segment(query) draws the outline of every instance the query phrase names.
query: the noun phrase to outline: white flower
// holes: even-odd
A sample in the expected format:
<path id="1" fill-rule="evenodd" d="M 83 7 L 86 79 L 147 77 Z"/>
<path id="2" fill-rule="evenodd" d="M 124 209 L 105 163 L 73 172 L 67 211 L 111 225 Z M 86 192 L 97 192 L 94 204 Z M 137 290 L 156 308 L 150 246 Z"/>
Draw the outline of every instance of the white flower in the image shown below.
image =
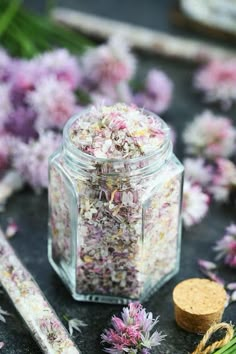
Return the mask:
<path id="1" fill-rule="evenodd" d="M 186 158 L 184 161 L 185 173 L 185 177 L 192 181 L 191 182 L 200 184 L 201 186 L 205 186 L 211 181 L 212 175 L 212 170 L 211 166 L 205 164 L 205 160 L 202 158 L 195 158 L 197 159 L 190 158 Z"/>
<path id="2" fill-rule="evenodd" d="M 188 125 L 183 134 L 183 139 L 187 147 L 187 151 L 195 155 L 202 155 L 210 158 L 221 157 L 226 157 L 231 155 L 235 151 L 236 143 L 236 129 L 234 128 L 230 119 L 226 117 L 214 115 L 211 111 L 204 111 L 203 113 L 195 117 L 195 119 Z"/>
<path id="3" fill-rule="evenodd" d="M 81 332 L 80 326 L 81 327 L 85 327 L 88 325 L 83 322 L 83 321 L 76 318 L 72 319 L 68 321 L 69 332 L 71 336 L 73 335 L 73 331 L 75 330 L 79 332 Z"/>
<path id="4" fill-rule="evenodd" d="M 185 179 L 184 183 L 183 204 L 183 221 L 185 226 L 188 227 L 193 225 L 194 224 L 199 223 L 206 214 L 208 210 L 209 196 L 205 193 L 204 193 L 199 185 L 195 185 L 190 182 L 189 180 Z"/>

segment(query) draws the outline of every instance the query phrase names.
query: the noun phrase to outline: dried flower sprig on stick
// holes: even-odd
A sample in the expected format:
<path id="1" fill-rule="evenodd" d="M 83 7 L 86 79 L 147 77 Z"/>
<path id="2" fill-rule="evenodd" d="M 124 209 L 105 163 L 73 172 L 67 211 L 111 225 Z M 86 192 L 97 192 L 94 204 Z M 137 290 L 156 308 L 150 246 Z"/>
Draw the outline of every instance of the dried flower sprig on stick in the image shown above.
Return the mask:
<path id="1" fill-rule="evenodd" d="M 51 354 L 57 353 L 60 354 L 79 354 L 80 352 L 70 338 L 66 330 L 53 310 L 45 298 L 30 274 L 24 267 L 14 252 L 12 248 L 0 230 L 0 281 L 3 287 L 11 299 L 17 310 L 23 318 L 28 327 L 44 353 Z"/>

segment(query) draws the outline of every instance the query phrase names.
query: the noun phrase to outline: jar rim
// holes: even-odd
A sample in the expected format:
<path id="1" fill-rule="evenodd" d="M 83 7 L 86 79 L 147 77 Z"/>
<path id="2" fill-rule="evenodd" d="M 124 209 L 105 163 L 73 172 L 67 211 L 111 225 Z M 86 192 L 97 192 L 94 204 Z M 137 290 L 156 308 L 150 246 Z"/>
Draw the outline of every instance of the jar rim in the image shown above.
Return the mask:
<path id="1" fill-rule="evenodd" d="M 170 128 L 161 117 L 154 113 L 146 109 L 142 109 L 142 113 L 143 112 L 159 120 L 162 126 L 162 129 L 165 134 L 165 139 L 161 146 L 150 152 L 144 154 L 137 157 L 131 158 L 103 158 L 88 154 L 77 147 L 74 144 L 71 140 L 69 135 L 69 131 L 73 123 L 81 116 L 91 109 L 87 108 L 78 113 L 73 115 L 66 123 L 63 129 L 63 140 L 62 145 L 67 149 L 73 154 L 79 158 L 84 158 L 88 161 L 104 164 L 102 163 L 136 163 L 141 162 L 153 157 L 160 156 L 164 153 L 162 152 L 168 148 L 172 150 L 172 145 L 170 135 Z"/>

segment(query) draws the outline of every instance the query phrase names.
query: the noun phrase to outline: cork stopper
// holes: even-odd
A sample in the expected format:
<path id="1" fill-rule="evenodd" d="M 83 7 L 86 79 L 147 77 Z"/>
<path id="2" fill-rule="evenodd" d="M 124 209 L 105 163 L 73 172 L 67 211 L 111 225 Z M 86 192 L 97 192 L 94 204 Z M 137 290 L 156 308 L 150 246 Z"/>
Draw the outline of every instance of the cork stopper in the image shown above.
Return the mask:
<path id="1" fill-rule="evenodd" d="M 222 285 L 207 279 L 194 278 L 183 281 L 176 286 L 173 292 L 173 298 L 176 323 L 186 331 L 196 333 L 205 333 L 210 328 L 212 324 L 220 322 L 224 311 L 225 304 L 226 304 L 227 295 Z"/>

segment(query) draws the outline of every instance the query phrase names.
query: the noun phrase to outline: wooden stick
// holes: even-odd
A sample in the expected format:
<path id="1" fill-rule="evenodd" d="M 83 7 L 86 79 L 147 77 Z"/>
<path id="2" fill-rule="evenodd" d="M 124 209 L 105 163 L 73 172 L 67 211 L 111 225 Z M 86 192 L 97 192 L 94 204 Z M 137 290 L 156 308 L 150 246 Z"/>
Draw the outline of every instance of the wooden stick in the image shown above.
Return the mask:
<path id="1" fill-rule="evenodd" d="M 45 298 L 40 289 L 29 272 L 25 268 L 4 236 L 0 228 L 0 282 L 12 301 L 16 309 L 22 317 L 39 345 L 44 353 L 49 354 L 80 354 L 79 350 L 69 336 L 69 335 L 65 328 L 50 305 Z"/>
<path id="2" fill-rule="evenodd" d="M 158 54 L 173 58 L 177 58 L 197 62 L 204 62 L 215 58 L 220 59 L 229 58 L 236 55 L 236 51 L 223 48 L 219 46 L 212 45 L 206 42 L 198 40 L 193 40 L 168 34 L 138 26 L 87 14 L 75 10 L 64 8 L 54 8 L 51 13 L 53 19 L 64 24 L 72 27 L 90 36 L 106 39 L 112 35 L 117 34 L 123 36 L 129 43 L 133 47 Z"/>

